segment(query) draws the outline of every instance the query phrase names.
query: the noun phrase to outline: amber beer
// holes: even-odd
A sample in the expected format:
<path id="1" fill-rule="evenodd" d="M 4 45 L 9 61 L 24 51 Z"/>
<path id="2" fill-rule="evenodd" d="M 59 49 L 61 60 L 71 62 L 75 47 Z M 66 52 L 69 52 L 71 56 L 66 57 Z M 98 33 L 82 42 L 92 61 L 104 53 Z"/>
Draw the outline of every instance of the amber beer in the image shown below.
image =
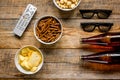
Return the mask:
<path id="1" fill-rule="evenodd" d="M 116 32 L 118 33 L 106 33 L 95 36 L 86 38 L 82 38 L 81 42 L 84 44 L 88 44 L 99 45 L 104 46 L 115 47 L 120 46 L 120 32 Z"/>
<path id="2" fill-rule="evenodd" d="M 102 52 L 94 54 L 88 55 L 83 55 L 81 56 L 81 60 L 92 62 L 96 63 L 107 64 L 120 64 L 120 51 L 111 51 L 113 52 L 110 51 L 108 52 Z"/>

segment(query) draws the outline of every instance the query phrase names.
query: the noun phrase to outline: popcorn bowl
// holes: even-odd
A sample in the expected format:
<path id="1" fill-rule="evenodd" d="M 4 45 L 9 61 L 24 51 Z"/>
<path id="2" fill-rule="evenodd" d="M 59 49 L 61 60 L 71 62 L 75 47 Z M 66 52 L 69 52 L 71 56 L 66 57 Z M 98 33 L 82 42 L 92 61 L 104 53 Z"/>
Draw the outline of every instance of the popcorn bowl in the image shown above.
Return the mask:
<path id="1" fill-rule="evenodd" d="M 75 4 L 76 5 L 70 3 L 70 1 L 73 2 L 71 1 L 76 1 L 76 0 L 53 0 L 53 2 L 57 8 L 63 11 L 69 11 L 73 10 L 78 7 L 81 1 L 82 0 L 78 0 L 79 1 Z M 65 8 L 65 6 L 70 6 L 70 4 L 71 4 L 71 8 Z M 62 5 L 63 4 L 65 5 Z M 73 7 L 73 5 L 74 5 L 74 6 Z"/>

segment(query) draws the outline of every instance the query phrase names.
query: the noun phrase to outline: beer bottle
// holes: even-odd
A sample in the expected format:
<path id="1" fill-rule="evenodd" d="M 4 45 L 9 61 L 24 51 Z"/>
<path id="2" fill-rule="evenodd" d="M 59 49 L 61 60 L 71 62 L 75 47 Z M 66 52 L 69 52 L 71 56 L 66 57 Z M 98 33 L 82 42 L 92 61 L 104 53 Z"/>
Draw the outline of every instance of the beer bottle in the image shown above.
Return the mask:
<path id="1" fill-rule="evenodd" d="M 116 32 L 112 33 L 106 33 L 98 35 L 92 37 L 84 38 L 81 39 L 81 43 L 86 44 L 90 44 L 97 45 L 106 46 L 113 47 L 120 46 L 120 32 Z"/>
<path id="2" fill-rule="evenodd" d="M 105 52 L 100 52 L 95 54 L 87 55 L 83 55 L 81 56 L 81 60 L 92 62 L 96 63 L 107 64 L 120 64 L 120 51 L 109 51 Z"/>

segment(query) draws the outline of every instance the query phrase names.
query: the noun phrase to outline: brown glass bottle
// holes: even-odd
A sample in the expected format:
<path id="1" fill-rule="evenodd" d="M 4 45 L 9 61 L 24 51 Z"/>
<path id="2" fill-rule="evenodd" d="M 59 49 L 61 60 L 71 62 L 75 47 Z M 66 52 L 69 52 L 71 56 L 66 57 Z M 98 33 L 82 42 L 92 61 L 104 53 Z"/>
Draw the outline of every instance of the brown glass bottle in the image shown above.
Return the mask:
<path id="1" fill-rule="evenodd" d="M 120 46 L 120 32 L 115 33 L 117 32 L 113 33 L 106 33 L 95 36 L 86 38 L 82 38 L 81 42 L 84 44 L 90 44 L 97 45 L 108 46 L 113 47 Z"/>
<path id="2" fill-rule="evenodd" d="M 108 52 L 102 52 L 94 54 L 88 55 L 82 55 L 81 58 L 82 60 L 92 62 L 106 64 L 120 64 L 120 51 L 110 51 Z"/>

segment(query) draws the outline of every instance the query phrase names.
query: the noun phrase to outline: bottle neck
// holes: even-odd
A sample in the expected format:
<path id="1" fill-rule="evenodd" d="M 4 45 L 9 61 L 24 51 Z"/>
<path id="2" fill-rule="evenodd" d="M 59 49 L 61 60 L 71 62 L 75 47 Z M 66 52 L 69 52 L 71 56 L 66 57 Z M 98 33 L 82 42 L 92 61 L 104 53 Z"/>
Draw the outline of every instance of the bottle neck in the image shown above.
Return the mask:
<path id="1" fill-rule="evenodd" d="M 114 35 L 112 36 L 108 36 L 111 38 L 120 38 L 120 35 Z"/>
<path id="2" fill-rule="evenodd" d="M 98 37 L 86 38 L 82 38 L 81 41 L 82 43 L 89 44 L 93 44 L 104 45 L 108 45 L 108 43 L 115 42 L 119 42 L 120 40 L 120 35 L 106 35 L 108 36 L 104 36 L 100 37 L 102 36 Z"/>
<path id="3" fill-rule="evenodd" d="M 100 60 L 96 58 L 98 58 L 101 56 L 94 56 L 96 57 L 92 56 L 91 57 L 89 56 L 90 57 L 86 56 L 81 56 L 81 60 L 91 62 L 104 64 L 108 64 L 108 62 L 106 61 Z"/>
<path id="4" fill-rule="evenodd" d="M 108 43 L 103 42 L 99 42 L 103 39 L 105 38 L 103 37 L 97 37 L 93 38 L 83 38 L 81 39 L 81 43 L 85 44 L 89 44 L 100 45 L 108 45 Z"/>
<path id="5" fill-rule="evenodd" d="M 92 62 L 106 64 L 120 64 L 120 51 L 116 52 L 118 51 L 114 52 L 109 52 L 111 51 L 107 52 L 103 52 L 95 54 L 89 55 L 83 55 L 81 56 L 81 60 Z"/>

